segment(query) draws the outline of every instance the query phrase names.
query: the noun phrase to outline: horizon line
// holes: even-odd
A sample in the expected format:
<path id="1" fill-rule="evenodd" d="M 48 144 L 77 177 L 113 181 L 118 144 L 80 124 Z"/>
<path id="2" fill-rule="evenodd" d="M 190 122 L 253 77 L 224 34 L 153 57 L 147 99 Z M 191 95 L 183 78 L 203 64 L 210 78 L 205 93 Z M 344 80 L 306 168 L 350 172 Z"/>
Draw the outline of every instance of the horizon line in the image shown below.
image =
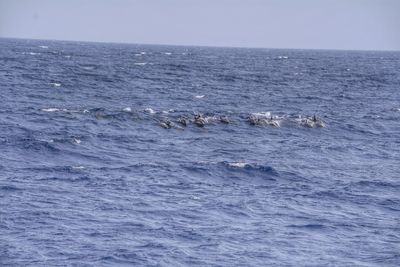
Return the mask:
<path id="1" fill-rule="evenodd" d="M 19 37 L 9 36 L 0 36 L 0 39 L 13 39 L 22 40 L 43 41 L 68 42 L 83 43 L 112 44 L 135 45 L 163 46 L 189 47 L 200 47 L 211 48 L 246 49 L 260 49 L 283 50 L 314 50 L 325 51 L 362 52 L 400 52 L 400 50 L 390 49 L 372 50 L 374 49 L 355 49 L 333 48 L 301 48 L 285 47 L 281 48 L 271 47 L 249 46 L 245 46 L 213 45 L 206 45 L 184 44 L 178 44 L 144 43 L 140 43 L 120 41 L 97 41 L 62 39 L 38 38 Z"/>

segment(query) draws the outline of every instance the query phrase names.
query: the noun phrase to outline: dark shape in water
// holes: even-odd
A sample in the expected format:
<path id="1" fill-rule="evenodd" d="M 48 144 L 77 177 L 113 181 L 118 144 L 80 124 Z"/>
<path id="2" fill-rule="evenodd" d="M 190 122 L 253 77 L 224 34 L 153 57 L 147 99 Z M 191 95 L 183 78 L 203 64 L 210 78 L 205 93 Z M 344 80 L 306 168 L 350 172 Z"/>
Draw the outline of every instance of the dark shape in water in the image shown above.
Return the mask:
<path id="1" fill-rule="evenodd" d="M 187 118 L 184 116 L 183 116 L 179 118 L 177 122 L 183 126 L 185 127 L 187 126 L 189 121 L 188 118 Z"/>
<path id="2" fill-rule="evenodd" d="M 164 119 L 160 121 L 159 124 L 162 127 L 166 129 L 169 129 L 173 127 L 173 123 L 168 119 Z"/>
<path id="3" fill-rule="evenodd" d="M 197 115 L 196 114 L 194 118 L 194 122 L 197 126 L 201 127 L 204 127 L 206 123 L 206 119 L 202 116 L 204 115 L 198 114 Z"/>
<path id="4" fill-rule="evenodd" d="M 230 124 L 231 122 L 227 116 L 223 115 L 221 116 L 220 117 L 220 122 L 226 124 Z"/>
<path id="5" fill-rule="evenodd" d="M 248 123 L 251 125 L 260 125 L 261 123 L 261 122 L 259 118 L 253 115 L 250 115 L 247 119 Z"/>

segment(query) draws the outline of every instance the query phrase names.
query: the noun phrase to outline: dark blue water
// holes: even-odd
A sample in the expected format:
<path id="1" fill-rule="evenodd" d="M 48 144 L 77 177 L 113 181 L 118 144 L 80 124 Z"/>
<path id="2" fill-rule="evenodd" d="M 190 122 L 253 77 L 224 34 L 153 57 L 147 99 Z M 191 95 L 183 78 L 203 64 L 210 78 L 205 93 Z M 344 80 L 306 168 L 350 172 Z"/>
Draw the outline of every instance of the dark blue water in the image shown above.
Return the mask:
<path id="1" fill-rule="evenodd" d="M 0 39 L 0 266 L 333 266 L 400 266 L 400 52 L 361 52 L 212 48 L 101 44 Z M 262 117 L 263 123 L 251 125 L 250 116 Z M 207 122 L 199 127 L 194 120 L 197 113 Z M 314 114 L 321 123 L 319 127 L 308 124 Z M 187 127 L 178 123 L 180 117 L 187 117 Z M 230 123 L 221 122 L 220 115 L 228 119 Z"/>

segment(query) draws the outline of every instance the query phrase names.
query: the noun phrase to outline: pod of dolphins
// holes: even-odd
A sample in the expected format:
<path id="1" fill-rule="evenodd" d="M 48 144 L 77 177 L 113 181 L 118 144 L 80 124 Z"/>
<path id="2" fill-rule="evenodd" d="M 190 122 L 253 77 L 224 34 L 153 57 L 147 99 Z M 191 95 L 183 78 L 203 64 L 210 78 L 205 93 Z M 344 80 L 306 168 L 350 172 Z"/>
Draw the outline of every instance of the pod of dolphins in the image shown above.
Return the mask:
<path id="1" fill-rule="evenodd" d="M 200 113 L 192 115 L 182 115 L 177 118 L 176 117 L 172 119 L 165 116 L 160 116 L 160 113 L 152 110 L 149 113 L 147 108 L 144 112 L 151 116 L 153 120 L 157 121 L 162 128 L 169 129 L 174 128 L 183 130 L 183 129 L 191 124 L 195 125 L 199 127 L 204 127 L 209 124 L 214 124 L 218 123 L 225 124 L 234 124 L 239 120 L 247 122 L 250 126 L 266 126 L 278 128 L 282 126 L 282 124 L 289 125 L 295 125 L 310 128 L 321 128 L 326 127 L 325 121 L 315 115 L 303 117 L 299 116 L 295 117 L 291 116 L 273 116 L 270 112 L 253 113 L 248 116 L 233 120 L 225 115 L 204 115 Z M 103 119 L 112 118 L 116 115 L 106 113 L 101 109 L 94 111 L 96 119 Z M 130 109 L 128 110 L 124 109 L 124 112 L 134 115 L 138 113 L 132 113 Z M 168 113 L 167 111 L 162 113 Z"/>
<path id="2" fill-rule="evenodd" d="M 199 127 L 203 127 L 208 124 L 216 122 L 220 122 L 224 124 L 228 124 L 231 123 L 231 122 L 227 116 L 221 116 L 217 117 L 213 116 L 205 116 L 201 114 L 198 114 L 194 115 L 193 119 L 191 119 L 186 116 L 181 116 L 177 119 L 176 123 L 179 124 L 179 127 L 173 122 L 168 118 L 163 118 L 159 121 L 159 125 L 164 128 L 166 129 L 175 128 L 180 128 L 185 127 L 192 123 Z"/>
<path id="3" fill-rule="evenodd" d="M 191 124 L 193 124 L 199 127 L 204 127 L 209 124 L 214 124 L 218 123 L 225 124 L 236 124 L 237 121 L 243 121 L 243 120 L 252 126 L 266 126 L 278 128 L 283 124 L 285 125 L 300 126 L 308 128 L 321 128 L 326 127 L 325 121 L 315 115 L 303 117 L 301 116 L 274 116 L 269 112 L 253 113 L 245 117 L 241 116 L 237 119 L 232 120 L 232 119 L 225 115 L 204 115 L 200 113 L 192 115 L 181 115 L 172 119 L 165 116 L 159 116 L 162 114 L 167 114 L 173 110 L 158 112 L 148 108 L 143 111 L 146 117 L 156 121 L 162 128 L 169 129 L 174 128 L 183 130 L 183 129 Z M 140 119 L 140 113 L 132 111 L 132 108 L 124 108 L 122 113 L 109 113 L 103 108 L 95 108 L 90 110 L 83 110 L 83 114 L 92 113 L 97 120 L 117 119 L 119 118 L 128 116 L 132 118 Z M 64 109 L 51 108 L 47 109 L 41 109 L 42 111 L 49 112 L 57 112 L 78 113 L 80 111 Z"/>
<path id="4" fill-rule="evenodd" d="M 193 124 L 199 127 L 204 127 L 208 124 L 216 123 L 229 124 L 235 123 L 231 119 L 224 115 L 220 116 L 206 116 L 202 114 L 195 114 L 192 118 L 185 116 L 180 116 L 175 122 L 170 119 L 166 117 L 159 119 L 159 125 L 163 128 L 168 129 L 175 128 L 182 129 L 192 124 Z M 256 115 L 257 114 L 252 114 L 246 118 L 246 122 L 250 125 L 255 126 L 261 126 L 280 127 L 283 120 L 283 118 L 277 117 L 270 115 L 269 117 Z M 301 126 L 309 128 L 322 128 L 326 126 L 324 122 L 318 117 L 315 115 L 311 117 L 298 118 L 294 120 Z"/>

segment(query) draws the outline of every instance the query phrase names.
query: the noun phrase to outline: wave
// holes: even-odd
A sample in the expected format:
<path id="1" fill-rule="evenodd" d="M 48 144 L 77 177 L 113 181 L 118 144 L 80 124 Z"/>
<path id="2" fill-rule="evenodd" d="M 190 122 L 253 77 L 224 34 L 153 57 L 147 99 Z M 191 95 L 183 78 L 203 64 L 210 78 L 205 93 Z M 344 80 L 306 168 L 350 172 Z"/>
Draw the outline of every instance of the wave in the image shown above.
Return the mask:
<path id="1" fill-rule="evenodd" d="M 54 112 L 63 111 L 61 110 L 65 111 L 65 109 L 61 109 L 63 110 L 56 108 L 44 108 L 46 109 L 41 109 L 42 111 L 47 112 Z"/>
<path id="2" fill-rule="evenodd" d="M 87 70 L 91 70 L 95 69 L 95 66 L 82 66 L 83 69 Z"/>
<path id="3" fill-rule="evenodd" d="M 71 166 L 72 169 L 77 170 L 82 170 L 86 168 L 83 166 Z"/>
<path id="4" fill-rule="evenodd" d="M 396 188 L 400 189 L 400 183 L 394 183 L 385 181 L 375 180 L 363 180 L 352 184 L 352 187 L 356 186 L 365 187 L 375 187 L 392 188 Z"/>
<path id="5" fill-rule="evenodd" d="M 231 180 L 235 182 L 241 181 L 246 182 L 275 181 L 279 174 L 277 170 L 270 166 L 266 165 L 261 165 L 252 163 L 236 162 L 231 162 L 224 161 L 220 162 L 212 162 L 208 163 L 204 162 L 181 166 L 185 169 L 193 176 L 201 178 L 207 177 L 211 179 L 211 180 L 220 179 L 224 181 Z"/>
<path id="6" fill-rule="evenodd" d="M 144 110 L 144 111 L 151 114 L 155 114 L 156 112 L 151 108 L 147 108 L 145 109 Z"/>
<path id="7" fill-rule="evenodd" d="M 229 167 L 230 166 L 233 167 L 242 168 L 246 167 L 248 164 L 249 163 L 239 162 L 236 162 L 232 163 L 227 163 Z"/>
<path id="8" fill-rule="evenodd" d="M 24 190 L 13 185 L 2 185 L 4 186 L 0 186 L 0 191 L 17 191 Z"/>
<path id="9" fill-rule="evenodd" d="M 39 55 L 42 53 L 34 52 L 23 52 L 22 54 L 26 55 L 25 54 L 36 56 L 34 55 Z"/>
<path id="10" fill-rule="evenodd" d="M 87 182 L 92 180 L 92 178 L 91 177 L 87 175 L 83 175 L 79 174 L 80 175 L 75 175 L 59 176 L 61 175 L 56 176 L 42 177 L 38 180 L 43 181 L 56 181 L 70 183 L 83 182 Z"/>
<path id="11" fill-rule="evenodd" d="M 58 152 L 60 152 L 60 148 L 59 150 L 52 141 L 52 140 L 47 141 L 45 140 L 40 140 L 32 138 L 20 138 L 16 140 L 14 140 L 16 147 L 22 148 L 26 150 L 37 151 Z"/>
<path id="12" fill-rule="evenodd" d="M 254 113 L 251 113 L 251 115 L 252 115 L 263 118 L 270 118 L 271 116 L 271 112 L 258 112 Z"/>
<path id="13" fill-rule="evenodd" d="M 63 108 L 44 108 L 42 109 L 41 110 L 41 111 L 48 112 L 57 112 L 74 113 L 87 113 L 90 111 L 88 110 L 75 110 Z"/>
<path id="14" fill-rule="evenodd" d="M 294 228 L 309 230 L 322 230 L 327 228 L 328 227 L 322 224 L 303 224 L 299 225 L 293 224 L 289 224 L 291 225 L 287 225 L 287 227 Z"/>
<path id="15" fill-rule="evenodd" d="M 22 170 L 31 172 L 36 173 L 36 172 L 45 173 L 51 173 L 68 174 L 72 174 L 76 173 L 77 174 L 81 174 L 83 170 L 87 169 L 85 167 L 81 165 L 73 166 L 66 166 L 68 165 L 62 166 L 61 165 L 51 166 L 40 165 L 38 166 L 22 168 Z"/>

